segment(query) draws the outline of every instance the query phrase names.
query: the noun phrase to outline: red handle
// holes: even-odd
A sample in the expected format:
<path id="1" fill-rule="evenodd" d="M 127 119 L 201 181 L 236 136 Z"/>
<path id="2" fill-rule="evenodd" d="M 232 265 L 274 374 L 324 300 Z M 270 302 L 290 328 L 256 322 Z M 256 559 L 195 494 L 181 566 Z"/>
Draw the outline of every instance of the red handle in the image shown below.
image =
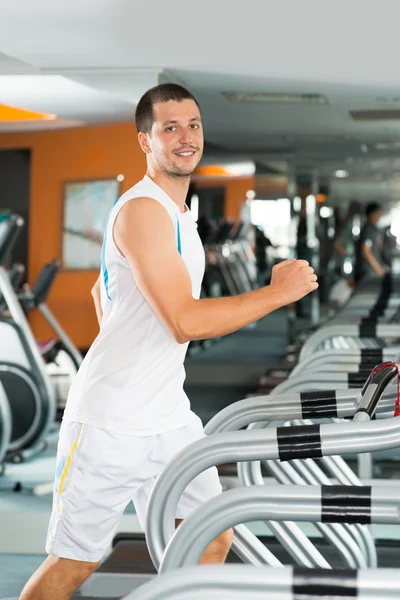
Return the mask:
<path id="1" fill-rule="evenodd" d="M 371 373 L 371 376 L 380 371 L 391 366 L 396 368 L 397 373 L 397 390 L 394 414 L 395 417 L 400 416 L 400 376 L 398 364 L 390 362 L 386 362 L 374 368 Z"/>

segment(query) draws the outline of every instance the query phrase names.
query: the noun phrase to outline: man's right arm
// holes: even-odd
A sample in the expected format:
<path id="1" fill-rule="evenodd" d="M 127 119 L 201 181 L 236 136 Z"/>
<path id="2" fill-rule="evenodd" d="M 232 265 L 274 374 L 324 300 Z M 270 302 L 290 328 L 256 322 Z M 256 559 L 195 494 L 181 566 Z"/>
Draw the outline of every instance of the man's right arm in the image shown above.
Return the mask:
<path id="1" fill-rule="evenodd" d="M 370 244 L 366 242 L 362 244 L 361 254 L 364 259 L 370 266 L 375 272 L 378 276 L 382 277 L 385 273 L 385 269 L 381 265 L 374 255 L 371 248 Z"/>
<path id="2" fill-rule="evenodd" d="M 181 344 L 191 340 L 219 337 L 233 332 L 257 320 L 283 306 L 296 301 L 317 288 L 316 277 L 306 261 L 286 261 L 274 267 L 270 286 L 232 297 L 214 298 L 197 300 L 193 298 L 191 280 L 185 264 L 178 251 L 175 230 L 167 211 L 156 201 L 149 198 L 137 198 L 125 204 L 118 215 L 113 230 L 114 240 L 118 248 L 128 261 L 136 284 L 147 301 L 171 335 Z"/>

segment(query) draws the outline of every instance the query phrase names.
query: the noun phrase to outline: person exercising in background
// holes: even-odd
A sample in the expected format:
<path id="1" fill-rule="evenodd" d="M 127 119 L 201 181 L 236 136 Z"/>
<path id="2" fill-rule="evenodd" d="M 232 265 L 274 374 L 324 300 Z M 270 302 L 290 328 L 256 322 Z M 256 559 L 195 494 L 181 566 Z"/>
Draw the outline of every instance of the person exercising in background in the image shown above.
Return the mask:
<path id="1" fill-rule="evenodd" d="M 189 341 L 217 337 L 231 333 L 318 289 L 317 278 L 307 261 L 286 261 L 274 266 L 270 285 L 235 297 L 199 299 L 205 263 L 204 252 L 193 218 L 185 203 L 191 176 L 202 156 L 204 142 L 200 107 L 189 90 L 174 84 L 162 84 L 147 91 L 138 103 L 135 116 L 139 143 L 148 160 L 145 178 L 120 197 L 110 213 L 103 241 L 101 275 L 92 291 L 101 330 L 88 352 L 71 387 L 59 435 L 52 515 L 50 520 L 46 549 L 49 555 L 23 589 L 19 600 L 67 600 L 96 568 L 110 545 L 120 519 L 132 499 L 140 522 L 145 527 L 148 498 L 157 477 L 176 453 L 204 435 L 201 421 L 192 411 L 183 387 L 185 378 L 184 361 Z M 185 490 L 176 513 L 177 524 L 199 506 L 222 491 L 216 467 L 199 475 Z M 231 546 L 232 531 L 220 535 L 206 550 L 200 562 L 223 563 Z"/>
<path id="2" fill-rule="evenodd" d="M 345 259 L 354 257 L 356 245 L 356 239 L 353 232 L 354 226 L 354 221 L 355 217 L 359 217 L 361 213 L 361 204 L 356 200 L 352 200 L 349 205 L 347 212 L 342 222 L 337 225 L 335 238 L 333 244 L 334 254 L 334 258 L 336 265 L 335 271 L 338 276 L 342 276 L 344 273 L 343 267 Z"/>
<path id="3" fill-rule="evenodd" d="M 357 284 L 363 277 L 370 275 L 376 275 L 382 278 L 386 271 L 385 265 L 383 232 L 378 228 L 378 224 L 382 216 L 382 209 L 380 204 L 375 202 L 367 205 L 366 210 L 367 221 L 361 231 L 356 247 L 354 274 L 354 278 Z"/>

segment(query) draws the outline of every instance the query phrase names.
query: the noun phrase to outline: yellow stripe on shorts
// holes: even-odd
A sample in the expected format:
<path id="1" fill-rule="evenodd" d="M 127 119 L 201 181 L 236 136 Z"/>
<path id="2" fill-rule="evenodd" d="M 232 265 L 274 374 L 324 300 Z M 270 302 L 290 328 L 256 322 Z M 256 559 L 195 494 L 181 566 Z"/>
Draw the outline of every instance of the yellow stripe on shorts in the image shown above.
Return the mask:
<path id="1" fill-rule="evenodd" d="M 60 481 L 58 492 L 59 496 L 61 496 L 66 478 L 70 468 L 72 461 L 73 456 L 80 442 L 85 424 L 82 424 L 81 430 L 79 435 L 77 439 L 74 443 L 71 448 L 61 476 Z"/>
<path id="2" fill-rule="evenodd" d="M 57 523 L 61 512 L 62 504 L 62 500 L 61 496 L 67 475 L 69 471 L 72 461 L 73 456 L 80 442 L 85 424 L 82 424 L 79 436 L 78 437 L 71 447 L 68 457 L 65 464 L 60 478 L 60 482 L 58 488 L 58 499 L 57 504 L 52 511 L 46 543 L 46 552 L 50 553 L 50 546 L 51 542 L 54 537 L 56 530 Z"/>

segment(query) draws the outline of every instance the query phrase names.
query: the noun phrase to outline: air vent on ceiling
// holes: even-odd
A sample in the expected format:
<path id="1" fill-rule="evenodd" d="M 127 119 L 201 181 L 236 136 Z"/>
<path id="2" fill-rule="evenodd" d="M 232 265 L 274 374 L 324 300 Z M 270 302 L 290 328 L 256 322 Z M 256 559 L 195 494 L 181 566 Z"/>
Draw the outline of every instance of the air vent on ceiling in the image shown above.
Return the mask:
<path id="1" fill-rule="evenodd" d="M 329 102 L 326 96 L 319 94 L 277 93 L 271 93 L 255 92 L 251 93 L 241 92 L 221 92 L 229 101 L 237 103 L 248 103 L 271 104 L 312 104 L 327 105 Z"/>
<path id="2" fill-rule="evenodd" d="M 349 112 L 349 113 L 353 120 L 358 121 L 385 121 L 400 120 L 400 109 L 370 109 L 368 110 L 353 110 Z"/>
<path id="3" fill-rule="evenodd" d="M 400 149 L 400 142 L 396 141 L 392 142 L 379 142 L 375 144 L 375 148 L 380 151 L 395 150 L 396 150 Z"/>

